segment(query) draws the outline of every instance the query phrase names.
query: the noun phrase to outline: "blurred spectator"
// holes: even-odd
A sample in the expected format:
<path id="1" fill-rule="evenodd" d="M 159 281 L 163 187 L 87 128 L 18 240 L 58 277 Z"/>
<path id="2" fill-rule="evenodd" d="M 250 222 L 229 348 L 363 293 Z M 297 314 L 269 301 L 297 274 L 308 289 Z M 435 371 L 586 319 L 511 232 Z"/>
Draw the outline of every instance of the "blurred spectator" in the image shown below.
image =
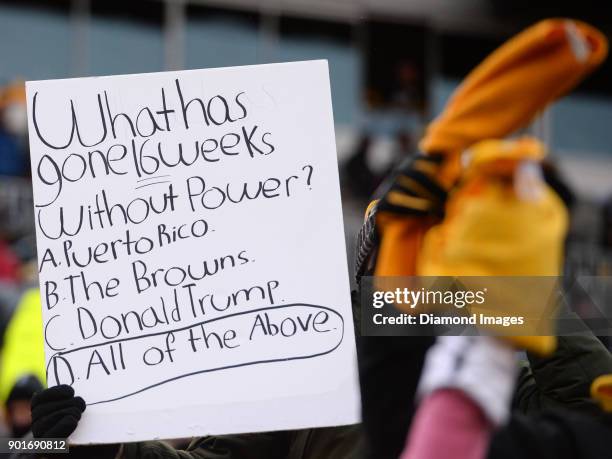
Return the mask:
<path id="1" fill-rule="evenodd" d="M 20 261 L 11 248 L 4 240 L 0 238 L 0 281 L 11 283 L 16 283 L 20 278 Z"/>
<path id="2" fill-rule="evenodd" d="M 396 133 L 392 144 L 386 145 L 382 140 L 375 140 L 368 134 L 363 134 L 353 153 L 343 168 L 343 182 L 355 197 L 361 200 L 366 200 L 372 196 L 384 179 L 388 177 L 402 159 L 410 157 L 415 148 L 413 138 L 409 130 L 401 129 Z"/>
<path id="3" fill-rule="evenodd" d="M 4 340 L 0 357 L 0 396 L 4 402 L 9 399 L 14 389 L 21 384 L 24 377 L 35 377 L 39 382 L 46 380 L 44 359 L 43 340 L 42 312 L 39 288 L 31 288 L 24 293 L 11 318 L 4 335 Z M 28 387 L 32 387 L 32 384 L 28 383 Z"/>
<path id="4" fill-rule="evenodd" d="M 27 123 L 26 106 L 25 87 L 23 82 L 14 82 L 2 89 L 0 93 L 0 175 L 19 176 L 27 175 L 28 167 L 27 140 Z"/>
<path id="5" fill-rule="evenodd" d="M 9 393 L 7 400 L 5 404 L 6 410 L 6 420 L 11 436 L 15 438 L 22 437 L 30 431 L 31 425 L 31 418 L 30 403 L 31 399 L 36 392 L 39 392 L 44 388 L 38 377 L 31 375 L 26 375 L 18 379 Z"/>
<path id="6" fill-rule="evenodd" d="M 359 141 L 353 154 L 344 167 L 345 183 L 356 197 L 365 199 L 372 193 L 376 186 L 376 177 L 373 172 L 369 169 L 367 162 L 367 155 L 372 143 L 370 135 L 364 134 Z"/>

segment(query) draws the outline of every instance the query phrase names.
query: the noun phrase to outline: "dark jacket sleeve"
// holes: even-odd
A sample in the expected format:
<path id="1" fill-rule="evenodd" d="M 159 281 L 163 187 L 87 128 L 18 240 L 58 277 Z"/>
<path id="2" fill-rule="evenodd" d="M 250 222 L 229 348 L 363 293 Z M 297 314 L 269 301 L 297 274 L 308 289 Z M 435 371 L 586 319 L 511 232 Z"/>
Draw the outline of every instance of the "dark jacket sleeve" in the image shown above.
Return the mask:
<path id="1" fill-rule="evenodd" d="M 409 430 L 412 418 L 416 409 L 415 394 L 427 351 L 434 342 L 433 336 L 361 336 L 361 301 L 360 294 L 354 290 L 352 295 L 354 316 L 356 323 L 356 338 L 360 386 L 361 390 L 362 428 L 364 439 L 363 457 L 367 459 L 396 459 L 401 453 L 405 444 L 406 434 Z"/>
<path id="2" fill-rule="evenodd" d="M 509 423 L 493 435 L 489 448 L 487 459 L 591 459 L 598 459 L 610 456 L 610 443 L 609 439 L 612 434 L 612 426 L 610 416 L 589 416 L 566 410 L 548 410 L 537 416 L 513 415 Z"/>
<path id="3" fill-rule="evenodd" d="M 194 440 L 186 450 L 177 450 L 167 443 L 156 441 L 126 444 L 122 446 L 120 458 L 129 459 L 157 458 L 178 459 L 324 459 L 347 459 L 362 458 L 363 445 L 360 425 L 345 426 L 275 432 L 234 435 L 210 436 Z"/>
<path id="4" fill-rule="evenodd" d="M 369 337 L 358 337 L 359 371 L 362 405 L 362 422 L 366 440 L 366 458 L 395 459 L 399 456 L 404 446 L 406 435 L 416 408 L 415 395 L 426 352 L 433 342 L 431 337 Z"/>
<path id="5" fill-rule="evenodd" d="M 119 457 L 123 459 L 235 459 L 286 459 L 288 454 L 290 432 L 272 432 L 267 433 L 228 435 L 203 437 L 192 441 L 188 448 L 184 450 L 177 450 L 167 443 L 160 441 L 151 441 L 135 443 L 127 443 L 122 446 Z"/>
<path id="6" fill-rule="evenodd" d="M 612 374 L 612 355 L 594 335 L 587 330 L 576 336 L 563 336 L 558 338 L 558 348 L 552 356 L 544 358 L 528 355 L 529 361 L 529 368 L 525 368 L 521 371 L 514 400 L 515 408 L 524 413 L 531 413 L 548 408 L 567 408 L 584 412 L 595 413 L 599 409 L 590 397 L 590 385 L 595 378 L 604 374 Z"/>

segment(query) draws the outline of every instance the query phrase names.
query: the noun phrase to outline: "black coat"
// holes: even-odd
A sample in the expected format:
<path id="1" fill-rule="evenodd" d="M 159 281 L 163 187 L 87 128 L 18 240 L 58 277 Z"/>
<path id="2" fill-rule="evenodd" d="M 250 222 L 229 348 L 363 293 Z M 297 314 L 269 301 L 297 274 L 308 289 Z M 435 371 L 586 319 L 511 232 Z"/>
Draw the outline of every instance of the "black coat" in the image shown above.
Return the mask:
<path id="1" fill-rule="evenodd" d="M 538 415 L 529 416 L 518 414 L 514 415 L 509 424 L 495 434 L 492 439 L 487 459 L 604 459 L 612 457 L 612 414 L 597 416 L 587 415 L 566 410 L 547 410 Z"/>

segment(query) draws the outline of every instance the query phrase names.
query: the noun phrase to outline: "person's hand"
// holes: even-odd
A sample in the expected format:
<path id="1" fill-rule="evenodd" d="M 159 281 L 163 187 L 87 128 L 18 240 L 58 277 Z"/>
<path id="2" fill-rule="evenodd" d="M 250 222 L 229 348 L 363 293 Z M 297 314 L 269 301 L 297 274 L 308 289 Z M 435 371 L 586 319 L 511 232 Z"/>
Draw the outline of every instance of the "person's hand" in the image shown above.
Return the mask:
<path id="1" fill-rule="evenodd" d="M 67 385 L 59 385 L 42 391 L 34 395 L 31 403 L 32 425 L 32 431 L 34 438 L 66 438 L 73 433 L 77 426 L 82 414 L 86 408 L 86 404 L 82 397 L 75 396 L 74 389 Z"/>

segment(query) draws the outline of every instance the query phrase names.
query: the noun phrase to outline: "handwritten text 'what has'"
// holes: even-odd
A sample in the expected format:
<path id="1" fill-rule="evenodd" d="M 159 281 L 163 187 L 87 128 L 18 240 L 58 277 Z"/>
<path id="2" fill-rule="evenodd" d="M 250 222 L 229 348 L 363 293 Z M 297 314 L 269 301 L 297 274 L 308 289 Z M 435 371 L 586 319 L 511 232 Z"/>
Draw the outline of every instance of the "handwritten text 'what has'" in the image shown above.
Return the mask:
<path id="1" fill-rule="evenodd" d="M 163 173 L 171 168 L 216 163 L 227 157 L 242 157 L 253 158 L 270 155 L 276 148 L 271 139 L 271 133 L 258 125 L 242 123 L 249 116 L 248 95 L 242 91 L 229 98 L 219 94 L 206 98 L 190 98 L 183 94 L 180 82 L 177 78 L 172 92 L 167 94 L 164 87 L 160 88 L 159 107 L 155 108 L 145 105 L 133 113 L 119 112 L 110 107 L 113 96 L 104 91 L 97 93 L 97 110 L 99 114 L 98 131 L 91 139 L 84 139 L 78 108 L 81 104 L 96 105 L 96 99 L 84 101 L 67 100 L 65 107 L 57 107 L 58 115 L 52 118 L 63 127 L 51 130 L 42 126 L 39 112 L 50 107 L 45 105 L 44 96 L 38 93 L 34 94 L 32 105 L 32 120 L 36 137 L 49 152 L 42 155 L 34 167 L 39 180 L 47 189 L 47 202 L 38 202 L 36 206 L 46 206 L 55 202 L 62 193 L 65 185 L 102 176 L 133 176 L 139 178 Z M 169 144 L 162 138 L 172 131 L 186 132 L 195 128 L 194 134 L 199 136 L 189 145 L 185 142 L 173 142 Z M 238 122 L 242 122 L 231 130 L 209 138 L 201 137 L 203 130 L 217 128 Z M 77 150 L 90 149 L 83 152 Z"/>

